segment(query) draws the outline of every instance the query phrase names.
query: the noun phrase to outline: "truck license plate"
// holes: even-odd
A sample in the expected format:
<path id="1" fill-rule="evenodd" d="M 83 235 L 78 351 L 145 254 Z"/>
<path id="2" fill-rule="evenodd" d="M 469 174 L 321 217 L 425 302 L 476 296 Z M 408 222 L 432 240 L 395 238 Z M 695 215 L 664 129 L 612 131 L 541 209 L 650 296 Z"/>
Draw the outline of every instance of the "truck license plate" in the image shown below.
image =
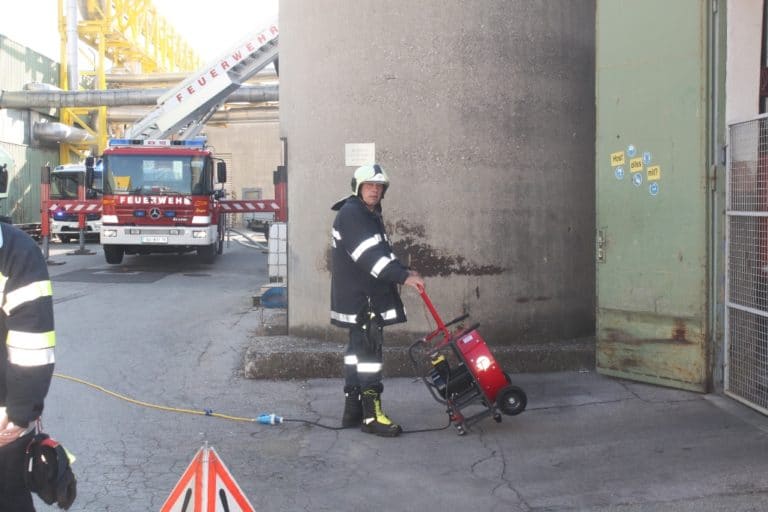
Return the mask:
<path id="1" fill-rule="evenodd" d="M 164 236 L 141 236 L 141 243 L 154 244 L 168 244 L 168 237 Z"/>

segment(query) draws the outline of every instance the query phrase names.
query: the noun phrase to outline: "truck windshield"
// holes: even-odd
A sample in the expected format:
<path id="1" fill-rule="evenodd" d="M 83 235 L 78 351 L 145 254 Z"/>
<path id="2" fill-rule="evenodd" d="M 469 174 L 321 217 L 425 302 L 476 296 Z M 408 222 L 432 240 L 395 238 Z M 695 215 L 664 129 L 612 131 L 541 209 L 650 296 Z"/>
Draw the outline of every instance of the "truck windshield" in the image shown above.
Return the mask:
<path id="1" fill-rule="evenodd" d="M 78 199 L 78 177 L 84 175 L 84 171 L 80 172 L 76 171 L 60 171 L 51 173 L 50 194 L 51 199 Z M 97 171 L 94 175 L 93 189 L 100 191 L 102 187 L 102 174 Z"/>
<path id="2" fill-rule="evenodd" d="M 136 155 L 112 154 L 104 157 L 104 194 L 145 195 L 208 194 L 212 187 L 209 176 L 211 173 L 205 172 L 206 162 L 205 157 L 178 155 Z"/>

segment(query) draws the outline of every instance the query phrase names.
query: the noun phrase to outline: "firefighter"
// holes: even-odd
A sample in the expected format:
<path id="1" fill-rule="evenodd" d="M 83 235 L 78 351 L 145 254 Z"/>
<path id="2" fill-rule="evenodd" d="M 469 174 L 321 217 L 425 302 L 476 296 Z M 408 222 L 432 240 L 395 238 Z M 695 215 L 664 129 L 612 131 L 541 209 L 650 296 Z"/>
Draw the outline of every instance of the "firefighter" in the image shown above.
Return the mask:
<path id="1" fill-rule="evenodd" d="M 53 373 L 55 340 L 52 291 L 46 263 L 38 246 L 28 234 L 9 224 L 0 223 L 0 339 L 4 340 L 0 345 L 0 511 L 26 512 L 35 510 L 30 490 L 25 481 L 25 451 L 35 432 L 36 421 L 41 415 Z"/>
<path id="2" fill-rule="evenodd" d="M 332 230 L 331 324 L 348 329 L 349 339 L 345 353 L 343 370 L 345 401 L 342 423 L 344 427 L 360 427 L 363 432 L 389 437 L 398 436 L 403 430 L 386 416 L 381 407 L 383 326 L 406 322 L 405 310 L 399 295 L 398 285 L 408 285 L 418 290 L 424 287 L 424 281 L 420 275 L 403 264 L 393 254 L 383 222 L 381 202 L 389 186 L 388 176 L 379 165 L 367 165 L 356 168 L 351 184 L 352 194 L 333 205 L 332 210 L 337 211 Z"/>

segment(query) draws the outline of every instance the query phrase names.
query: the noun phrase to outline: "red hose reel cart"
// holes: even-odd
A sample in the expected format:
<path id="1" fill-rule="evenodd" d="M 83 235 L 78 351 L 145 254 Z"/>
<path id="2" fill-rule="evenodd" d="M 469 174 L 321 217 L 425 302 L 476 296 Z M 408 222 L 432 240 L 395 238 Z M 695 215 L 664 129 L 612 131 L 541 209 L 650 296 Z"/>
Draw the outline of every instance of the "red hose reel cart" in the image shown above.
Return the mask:
<path id="1" fill-rule="evenodd" d="M 464 435 L 471 425 L 490 415 L 496 422 L 501 422 L 502 414 L 513 416 L 522 413 L 527 404 L 527 397 L 522 388 L 511 384 L 510 376 L 502 370 L 484 340 L 477 331 L 479 322 L 466 329 L 458 329 L 453 333 L 447 328 L 469 317 L 465 314 L 444 324 L 426 292 L 422 288 L 420 295 L 437 324 L 437 328 L 429 334 L 413 343 L 409 348 L 409 356 L 415 369 L 436 401 L 446 406 L 450 421 L 454 424 L 460 435 Z M 464 413 L 465 408 L 479 405 L 482 409 Z"/>

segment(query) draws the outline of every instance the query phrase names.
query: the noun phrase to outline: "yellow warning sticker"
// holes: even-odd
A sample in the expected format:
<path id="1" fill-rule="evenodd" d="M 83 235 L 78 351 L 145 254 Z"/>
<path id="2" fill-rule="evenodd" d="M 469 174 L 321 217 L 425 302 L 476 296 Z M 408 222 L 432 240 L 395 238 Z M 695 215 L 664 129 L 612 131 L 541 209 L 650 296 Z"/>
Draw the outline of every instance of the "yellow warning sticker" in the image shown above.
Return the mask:
<path id="1" fill-rule="evenodd" d="M 661 179 L 661 170 L 660 166 L 656 165 L 657 166 L 649 166 L 647 169 L 647 181 L 657 181 Z"/>
<path id="2" fill-rule="evenodd" d="M 128 191 L 130 187 L 131 176 L 114 176 L 115 182 L 115 187 L 116 191 Z"/>
<path id="3" fill-rule="evenodd" d="M 611 166 L 625 165 L 625 158 L 623 150 L 618 152 L 615 152 L 610 154 L 611 162 Z"/>
<path id="4" fill-rule="evenodd" d="M 643 161 L 641 157 L 637 157 L 639 158 L 634 158 L 630 159 L 630 171 L 634 173 L 634 172 L 638 172 L 643 170 Z"/>

